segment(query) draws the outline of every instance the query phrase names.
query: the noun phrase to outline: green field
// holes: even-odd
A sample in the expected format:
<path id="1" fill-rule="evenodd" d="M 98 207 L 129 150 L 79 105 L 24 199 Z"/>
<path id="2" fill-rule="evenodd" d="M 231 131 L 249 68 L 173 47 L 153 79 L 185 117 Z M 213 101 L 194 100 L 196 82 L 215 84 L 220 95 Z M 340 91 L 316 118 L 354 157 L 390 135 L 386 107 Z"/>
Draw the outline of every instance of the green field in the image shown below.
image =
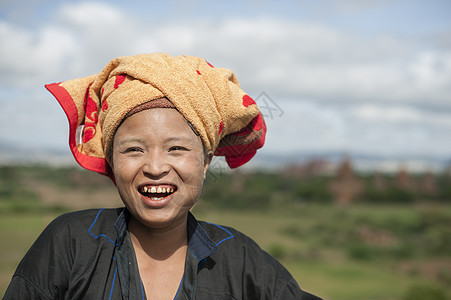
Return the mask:
<path id="1" fill-rule="evenodd" d="M 347 206 L 338 205 L 332 202 L 298 201 L 282 201 L 278 197 L 290 198 L 286 187 L 280 195 L 267 195 L 272 200 L 259 207 L 257 200 L 261 195 L 250 195 L 252 205 L 228 205 L 222 199 L 219 203 L 211 199 L 213 190 L 220 185 L 224 187 L 229 179 L 223 177 L 206 187 L 205 194 L 194 209 L 195 216 L 199 219 L 234 227 L 249 235 L 266 250 L 281 261 L 298 281 L 302 288 L 326 299 L 337 300 L 432 300 L 451 299 L 451 203 L 444 201 L 439 202 L 379 203 L 362 202 Z M 66 211 L 88 207 L 116 206 L 120 203 L 111 184 L 103 181 L 93 182 L 88 175 L 79 176 L 79 170 L 51 170 L 45 168 L 34 174 L 29 170 L 16 170 L 0 183 L 0 245 L 0 293 L 3 294 L 19 261 L 42 229 L 56 216 Z M 12 188 L 5 183 L 13 176 L 14 182 L 24 182 L 28 184 Z M 272 181 L 268 175 L 260 175 L 266 183 Z M 28 195 L 28 199 L 19 201 L 21 195 Z M 71 178 L 68 182 L 61 178 Z"/>
<path id="2" fill-rule="evenodd" d="M 409 289 L 413 289 L 418 286 L 450 292 L 449 286 L 451 261 L 450 256 L 436 257 L 425 257 L 417 253 L 404 257 L 400 254 L 363 254 L 364 250 L 359 254 L 353 254 L 352 249 L 336 240 L 345 239 L 344 234 L 337 232 L 344 229 L 347 217 L 351 218 L 372 216 L 376 219 L 390 212 L 393 216 L 402 214 L 407 220 L 423 209 L 413 209 L 408 211 L 404 208 L 394 207 L 359 207 L 355 209 L 346 209 L 346 212 L 337 213 L 340 209 L 328 206 L 305 207 L 287 211 L 279 209 L 269 213 L 214 210 L 204 211 L 200 204 L 195 213 L 199 218 L 236 227 L 253 238 L 265 249 L 278 258 L 292 273 L 304 289 L 328 299 L 342 300 L 387 299 L 402 299 Z M 0 239 L 5 242 L 0 245 L 0 287 L 3 294 L 17 263 L 43 228 L 57 214 L 41 213 L 37 214 L 19 213 L 12 215 L 3 215 L 0 221 Z M 344 217 L 340 225 L 337 219 L 333 220 L 335 214 L 340 214 Z M 447 208 L 447 216 L 451 215 L 451 210 Z"/>

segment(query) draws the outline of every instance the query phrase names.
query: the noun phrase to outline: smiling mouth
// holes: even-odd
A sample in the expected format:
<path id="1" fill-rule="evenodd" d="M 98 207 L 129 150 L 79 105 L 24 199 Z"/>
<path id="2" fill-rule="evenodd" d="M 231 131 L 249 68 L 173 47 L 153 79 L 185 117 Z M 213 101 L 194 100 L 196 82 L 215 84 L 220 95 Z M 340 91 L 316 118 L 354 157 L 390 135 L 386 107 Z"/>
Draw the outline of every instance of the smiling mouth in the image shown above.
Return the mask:
<path id="1" fill-rule="evenodd" d="M 144 186 L 140 188 L 139 189 L 140 194 L 152 200 L 157 201 L 161 200 L 171 195 L 176 192 L 177 188 L 176 187 L 168 186 L 164 185 L 166 186 Z"/>

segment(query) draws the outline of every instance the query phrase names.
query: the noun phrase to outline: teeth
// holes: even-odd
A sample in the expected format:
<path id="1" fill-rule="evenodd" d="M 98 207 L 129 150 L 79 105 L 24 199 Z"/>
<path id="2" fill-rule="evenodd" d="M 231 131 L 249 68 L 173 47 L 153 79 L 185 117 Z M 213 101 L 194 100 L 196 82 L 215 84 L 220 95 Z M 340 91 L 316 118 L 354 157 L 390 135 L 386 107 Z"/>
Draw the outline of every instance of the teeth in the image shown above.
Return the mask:
<path id="1" fill-rule="evenodd" d="M 154 186 L 150 187 L 144 186 L 142 189 L 143 192 L 146 193 L 150 193 L 154 194 L 159 193 L 173 193 L 174 191 L 174 189 L 169 187 L 168 188 L 162 187 L 156 187 Z"/>

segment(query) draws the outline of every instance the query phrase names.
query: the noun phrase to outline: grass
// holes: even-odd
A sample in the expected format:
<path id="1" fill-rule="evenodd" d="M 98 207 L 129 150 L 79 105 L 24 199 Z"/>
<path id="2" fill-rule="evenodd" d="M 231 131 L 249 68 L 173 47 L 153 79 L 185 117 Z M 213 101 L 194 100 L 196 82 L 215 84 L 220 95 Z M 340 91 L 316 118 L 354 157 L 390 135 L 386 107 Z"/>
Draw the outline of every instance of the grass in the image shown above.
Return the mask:
<path id="1" fill-rule="evenodd" d="M 346 230 L 352 231 L 352 226 L 357 226 L 361 223 L 376 224 L 379 228 L 404 227 L 416 230 L 417 219 L 423 215 L 425 207 L 412 207 L 363 205 L 345 208 L 332 205 L 312 205 L 294 208 L 275 208 L 269 212 L 255 211 L 218 211 L 206 209 L 201 205 L 196 208 L 196 215 L 201 219 L 234 227 L 247 234 L 259 243 L 265 250 L 278 257 L 305 290 L 331 300 L 386 300 L 403 299 L 407 292 L 419 284 L 435 284 L 440 289 L 449 294 L 451 293 L 449 282 L 440 281 L 429 273 L 420 271 L 413 272 L 404 270 L 402 265 L 433 265 L 434 257 L 423 257 L 421 252 L 407 258 L 400 255 L 384 254 L 380 255 L 356 259 L 350 256 L 347 250 L 356 237 Z M 439 209 L 445 216 L 450 213 L 449 207 L 444 206 Z M 451 259 L 449 255 L 442 260 L 451 265 Z M 443 265 L 444 271 L 448 265 Z M 399 228 L 394 228 L 394 233 Z"/>
<path id="2" fill-rule="evenodd" d="M 451 294 L 451 254 L 434 248 L 422 248 L 418 246 L 406 255 L 387 251 L 401 244 L 414 245 L 417 238 L 444 247 L 450 234 L 451 206 L 443 204 L 436 206 L 430 205 L 426 206 L 360 205 L 349 207 L 341 207 L 330 204 L 318 205 L 296 205 L 271 207 L 267 210 L 232 210 L 211 208 L 207 200 L 201 200 L 193 211 L 198 219 L 233 227 L 248 235 L 258 242 L 261 247 L 278 258 L 294 276 L 304 290 L 330 300 L 411 300 L 405 296 L 425 286 L 432 286 L 448 296 Z M 18 263 L 41 231 L 61 211 L 51 211 L 42 209 L 35 212 L 31 210 L 3 213 L 0 218 L 0 266 L 0 293 L 3 294 Z M 391 236 L 395 244 L 377 244 L 365 244 L 356 233 L 361 226 L 367 229 L 368 234 Z M 353 245 L 362 246 L 359 251 L 369 251 L 371 255 L 356 257 L 351 256 L 349 250 Z"/>
<path id="3" fill-rule="evenodd" d="M 0 293 L 3 295 L 17 265 L 26 252 L 40 233 L 45 227 L 55 216 L 54 214 L 34 214 L 30 213 L 24 214 L 18 213 L 16 214 L 1 215 L 0 222 L 0 240 L 3 241 L 0 245 Z"/>

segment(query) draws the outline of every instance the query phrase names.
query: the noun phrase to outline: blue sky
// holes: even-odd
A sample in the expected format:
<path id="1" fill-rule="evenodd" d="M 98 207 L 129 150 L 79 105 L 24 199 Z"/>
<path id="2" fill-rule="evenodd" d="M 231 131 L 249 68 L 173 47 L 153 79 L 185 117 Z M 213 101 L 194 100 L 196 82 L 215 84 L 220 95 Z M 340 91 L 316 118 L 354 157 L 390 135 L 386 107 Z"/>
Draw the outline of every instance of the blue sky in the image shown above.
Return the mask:
<path id="1" fill-rule="evenodd" d="M 90 75 L 99 71 L 111 58 L 145 52 L 163 52 L 201 56 L 216 65 L 234 70 L 244 89 L 256 98 L 264 92 L 259 104 L 280 111 L 272 116 L 268 115 L 268 138 L 263 154 L 279 154 L 336 152 L 395 157 L 427 157 L 451 158 L 451 2 L 446 0 L 417 1 L 373 0 L 236 1 L 61 1 L 3 0 L 0 4 L 0 108 L 3 113 L 0 119 L 0 144 L 16 145 L 25 148 L 44 148 L 67 149 L 67 127 L 64 114 L 53 99 L 43 88 L 43 84 Z"/>
<path id="2" fill-rule="evenodd" d="M 440 31 L 446 32 L 450 25 L 451 2 L 444 0 L 433 0 L 429 1 L 417 0 L 374 0 L 370 1 L 348 0 L 323 0 L 243 1 L 234 0 L 228 1 L 204 1 L 200 0 L 188 1 L 163 1 L 155 5 L 155 1 L 131 1 L 127 3 L 117 1 L 102 1 L 120 8 L 131 14 L 141 17 L 150 17 L 159 21 L 176 18 L 180 20 L 193 18 L 212 19 L 235 17 L 255 18 L 262 15 L 294 20 L 325 24 L 357 32 L 370 33 L 393 32 L 410 35 L 415 35 Z M 0 16 L 5 20 L 16 22 L 28 27 L 35 27 L 36 23 L 41 23 L 51 19 L 57 8 L 66 3 L 76 3 L 82 1 L 68 1 L 46 0 L 39 1 L 19 0 L 4 0 L 0 5 Z"/>

